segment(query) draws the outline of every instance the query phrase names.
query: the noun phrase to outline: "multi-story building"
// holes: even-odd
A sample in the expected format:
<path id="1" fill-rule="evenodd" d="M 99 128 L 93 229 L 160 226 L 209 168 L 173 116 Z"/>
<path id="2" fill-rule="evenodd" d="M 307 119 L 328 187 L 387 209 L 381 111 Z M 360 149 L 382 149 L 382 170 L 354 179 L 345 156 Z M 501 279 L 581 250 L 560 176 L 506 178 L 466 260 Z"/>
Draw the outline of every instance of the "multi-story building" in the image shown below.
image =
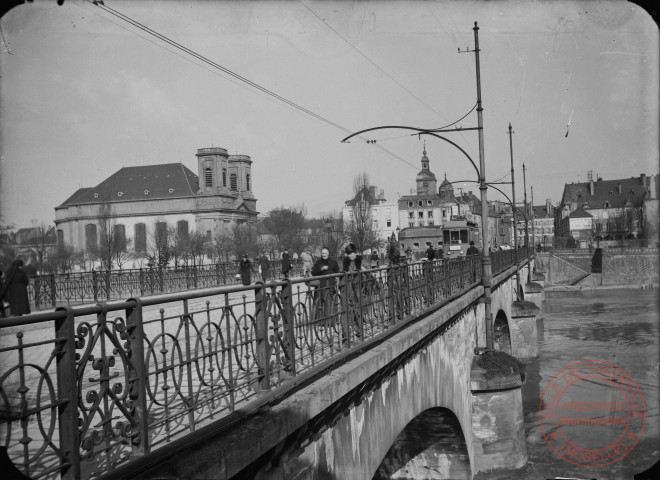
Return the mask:
<path id="1" fill-rule="evenodd" d="M 587 182 L 566 184 L 560 204 L 556 210 L 554 219 L 556 244 L 563 244 L 579 241 L 581 246 L 598 241 L 618 240 L 647 237 L 657 238 L 657 233 L 652 227 L 648 229 L 648 216 L 653 217 L 652 209 L 658 196 L 658 175 L 647 176 L 643 173 L 638 177 L 605 181 L 599 177 L 594 181 L 590 171 Z M 586 224 L 591 217 L 591 226 Z M 585 213 L 574 214 L 580 210 Z"/>
<path id="2" fill-rule="evenodd" d="M 360 212 L 365 212 L 372 223 L 372 229 L 382 241 L 389 238 L 399 227 L 397 202 L 386 200 L 383 189 L 378 192 L 377 186 L 370 186 L 364 186 L 352 199 L 345 202 L 342 212 L 343 226 L 349 226 L 356 218 L 356 216 L 360 216 Z"/>
<path id="3" fill-rule="evenodd" d="M 112 221 L 115 234 L 133 239 L 135 251 L 145 251 L 151 230 L 169 227 L 176 228 L 177 234 L 186 235 L 193 230 L 203 233 L 209 240 L 230 227 L 231 223 L 254 222 L 258 215 L 251 174 L 252 161 L 248 155 L 229 155 L 224 148 L 213 147 L 196 150 L 198 175 L 179 163 L 174 163 L 143 166 L 124 167 L 94 187 L 82 188 L 75 192 L 60 205 L 55 208 L 58 245 L 63 243 L 78 249 L 88 249 L 98 246 L 101 222 Z"/>

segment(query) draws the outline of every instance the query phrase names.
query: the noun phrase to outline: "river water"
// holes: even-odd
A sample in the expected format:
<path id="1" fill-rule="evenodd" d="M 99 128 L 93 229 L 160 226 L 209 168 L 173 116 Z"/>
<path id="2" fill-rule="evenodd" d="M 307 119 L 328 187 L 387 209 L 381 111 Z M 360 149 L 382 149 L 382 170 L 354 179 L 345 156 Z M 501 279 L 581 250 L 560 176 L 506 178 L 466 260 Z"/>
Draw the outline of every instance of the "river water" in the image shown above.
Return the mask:
<path id="1" fill-rule="evenodd" d="M 657 462 L 660 456 L 659 375 L 660 357 L 659 348 L 660 296 L 657 289 L 610 289 L 590 291 L 547 292 L 541 317 L 537 320 L 539 347 L 539 357 L 526 363 L 527 376 L 522 391 L 528 459 L 528 465 L 522 470 L 479 475 L 480 479 L 540 480 L 557 478 L 630 480 Z M 400 436 L 373 479 L 379 480 L 406 479 L 470 479 L 470 469 L 464 440 L 456 418 L 450 413 L 428 411 L 413 420 Z M 429 436 L 429 429 L 433 430 L 430 449 L 419 441 Z"/>
<path id="2" fill-rule="evenodd" d="M 516 479 L 542 479 L 560 477 L 571 477 L 583 479 L 632 479 L 635 473 L 643 472 L 660 459 L 659 375 L 660 361 L 659 347 L 660 299 L 657 289 L 609 289 L 577 292 L 547 292 L 542 317 L 538 321 L 539 357 L 526 365 L 527 377 L 522 390 L 529 465 L 522 472 L 497 477 Z M 556 418 L 544 418 L 540 424 L 539 411 L 541 397 L 548 403 L 557 405 L 557 420 L 564 414 L 584 419 L 597 419 L 589 424 L 561 425 L 561 435 L 574 446 L 594 451 L 599 449 L 603 466 L 597 467 L 594 460 L 564 454 L 563 458 L 550 447 L 558 449 L 559 441 L 551 438 L 552 432 L 559 433 Z M 603 381 L 604 374 L 589 377 L 584 373 L 600 371 L 621 373 L 619 384 Z M 553 385 L 561 384 L 570 385 L 557 404 L 552 399 Z M 575 381 L 565 368 L 571 365 L 584 375 L 584 380 Z M 635 383 L 643 399 L 643 404 L 633 395 Z M 623 383 L 631 386 L 629 391 L 621 387 Z M 556 375 L 562 371 L 565 377 Z"/>

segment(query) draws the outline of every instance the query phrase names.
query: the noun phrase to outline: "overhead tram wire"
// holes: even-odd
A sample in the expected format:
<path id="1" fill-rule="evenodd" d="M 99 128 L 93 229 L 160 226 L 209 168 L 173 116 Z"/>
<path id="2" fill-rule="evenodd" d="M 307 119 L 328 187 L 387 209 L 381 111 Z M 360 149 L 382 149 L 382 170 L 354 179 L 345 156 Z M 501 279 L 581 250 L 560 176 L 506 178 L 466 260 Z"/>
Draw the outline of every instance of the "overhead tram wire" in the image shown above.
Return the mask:
<path id="1" fill-rule="evenodd" d="M 226 68 L 169 38 L 155 31 L 143 24 L 120 12 L 102 3 L 96 2 L 91 2 L 96 6 L 108 13 L 159 39 L 168 44 L 215 68 L 232 77 L 270 96 L 291 107 L 324 123 L 345 133 L 352 133 L 351 130 L 328 119 L 262 86 Z M 393 158 L 398 160 L 413 168 L 419 168 L 384 147 L 377 145 L 379 149 Z"/>
<path id="2" fill-rule="evenodd" d="M 302 1 L 299 1 L 300 4 L 334 33 L 339 37 L 361 56 L 398 86 L 418 101 L 422 105 L 437 115 L 444 118 L 442 114 L 426 103 L 414 93 L 402 84 L 376 63 L 336 30 L 328 23 Z"/>

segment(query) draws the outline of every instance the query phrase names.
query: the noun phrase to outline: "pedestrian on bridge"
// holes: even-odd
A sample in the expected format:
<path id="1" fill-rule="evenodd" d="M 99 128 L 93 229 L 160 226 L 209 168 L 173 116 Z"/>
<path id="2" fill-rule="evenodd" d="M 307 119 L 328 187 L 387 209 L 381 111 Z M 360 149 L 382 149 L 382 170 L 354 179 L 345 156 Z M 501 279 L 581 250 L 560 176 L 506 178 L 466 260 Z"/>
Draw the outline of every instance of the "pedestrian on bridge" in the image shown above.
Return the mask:
<path id="1" fill-rule="evenodd" d="M 244 254 L 240 262 L 239 268 L 242 282 L 246 286 L 251 284 L 251 263 L 249 259 L 247 254 Z"/>
<path id="2" fill-rule="evenodd" d="M 291 259 L 290 257 L 288 248 L 285 248 L 281 258 L 282 260 L 281 270 L 283 275 L 285 279 L 289 278 L 289 275 L 292 268 Z"/>
<path id="3" fill-rule="evenodd" d="M 308 250 L 304 250 L 299 257 L 302 259 L 302 277 L 311 277 L 311 272 L 313 265 L 313 258 Z"/>
<path id="4" fill-rule="evenodd" d="M 315 314 L 327 317 L 336 311 L 332 307 L 334 301 L 336 284 L 336 278 L 330 278 L 328 279 L 319 279 L 318 284 L 315 288 L 314 294 Z M 322 247 L 321 252 L 321 257 L 314 264 L 312 268 L 312 276 L 322 276 L 337 273 L 339 273 L 339 266 L 336 260 L 330 257 L 330 250 L 326 247 Z"/>
<path id="5" fill-rule="evenodd" d="M 266 282 L 269 276 L 270 268 L 270 262 L 265 252 L 264 252 L 260 258 L 259 261 L 259 268 L 263 283 L 264 282 Z"/>
<path id="6" fill-rule="evenodd" d="M 5 275 L 4 282 L 1 288 L 0 295 L 0 301 L 8 301 L 12 317 L 30 313 L 30 306 L 28 297 L 27 288 L 29 281 L 27 274 L 23 268 L 24 263 L 22 259 L 18 259 L 13 262 Z"/>

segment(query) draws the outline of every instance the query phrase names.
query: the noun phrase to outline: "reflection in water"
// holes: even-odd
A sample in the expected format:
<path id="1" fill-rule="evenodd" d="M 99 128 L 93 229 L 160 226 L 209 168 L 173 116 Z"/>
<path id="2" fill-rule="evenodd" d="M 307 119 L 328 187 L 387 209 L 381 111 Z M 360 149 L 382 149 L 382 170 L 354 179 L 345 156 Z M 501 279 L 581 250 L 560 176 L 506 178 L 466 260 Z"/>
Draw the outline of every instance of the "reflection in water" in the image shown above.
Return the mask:
<path id="1" fill-rule="evenodd" d="M 633 479 L 633 475 L 645 470 L 659 460 L 660 452 L 659 381 L 659 298 L 657 290 L 639 290 L 622 289 L 585 292 L 546 293 L 543 318 L 537 321 L 540 357 L 526 364 L 526 379 L 522 389 L 522 394 L 529 464 L 522 471 L 493 473 L 479 478 L 522 480 L 540 480 L 561 477 L 606 480 Z M 596 361 L 614 364 L 627 372 L 640 388 L 645 401 L 646 419 L 641 437 L 632 450 L 622 459 L 611 465 L 598 468 L 589 468 L 572 464 L 559 457 L 546 443 L 539 424 L 539 404 L 542 395 L 552 377 L 569 365 L 583 361 Z M 389 469 L 381 465 L 377 478 L 413 478 L 417 479 L 440 478 L 457 478 L 448 472 L 443 476 L 434 476 L 439 472 L 420 469 L 399 469 L 412 457 L 393 446 Z M 598 380 L 581 381 L 566 397 L 569 403 L 595 399 L 607 402 L 621 400 L 616 390 Z M 595 432 L 576 427 L 566 428 L 566 432 L 577 443 L 589 448 L 588 444 L 598 444 L 591 448 L 601 447 L 619 433 L 617 425 L 601 428 L 602 438 L 593 436 Z M 434 440 L 436 457 L 444 451 L 449 453 L 453 434 L 444 429 L 447 438 Z M 428 434 L 428 425 L 418 425 L 420 438 Z M 590 416 L 606 418 L 615 416 L 609 412 Z M 405 447 L 406 441 L 414 440 L 414 436 L 406 440 L 402 438 L 398 448 Z M 433 428 L 440 428 L 444 421 L 439 417 Z M 462 459 L 455 456 L 452 466 L 457 467 Z M 419 450 L 419 445 L 409 445 L 410 452 Z M 467 459 L 463 458 L 464 465 L 468 468 Z"/>
<path id="2" fill-rule="evenodd" d="M 634 474 L 645 470 L 660 458 L 659 443 L 660 436 L 658 398 L 659 355 L 658 350 L 659 321 L 659 299 L 657 290 L 637 290 L 622 289 L 585 292 L 547 293 L 544 308 L 544 318 L 538 322 L 540 357 L 527 364 L 527 378 L 522 390 L 529 463 L 526 470 L 497 477 L 519 480 L 564 477 L 609 479 L 632 479 Z M 547 444 L 539 424 L 539 406 L 540 398 L 552 377 L 569 365 L 582 361 L 598 361 L 613 364 L 627 372 L 640 388 L 645 401 L 646 419 L 640 440 L 626 456 L 609 466 L 593 468 L 574 465 L 559 457 Z M 605 402 L 623 400 L 619 390 L 599 380 L 580 381 L 562 400 L 579 403 L 596 399 Z M 586 448 L 600 448 L 624 431 L 617 424 L 599 428 L 561 427 L 573 442 Z M 594 418 L 609 419 L 618 418 L 619 413 L 615 406 L 613 411 L 582 414 Z"/>

